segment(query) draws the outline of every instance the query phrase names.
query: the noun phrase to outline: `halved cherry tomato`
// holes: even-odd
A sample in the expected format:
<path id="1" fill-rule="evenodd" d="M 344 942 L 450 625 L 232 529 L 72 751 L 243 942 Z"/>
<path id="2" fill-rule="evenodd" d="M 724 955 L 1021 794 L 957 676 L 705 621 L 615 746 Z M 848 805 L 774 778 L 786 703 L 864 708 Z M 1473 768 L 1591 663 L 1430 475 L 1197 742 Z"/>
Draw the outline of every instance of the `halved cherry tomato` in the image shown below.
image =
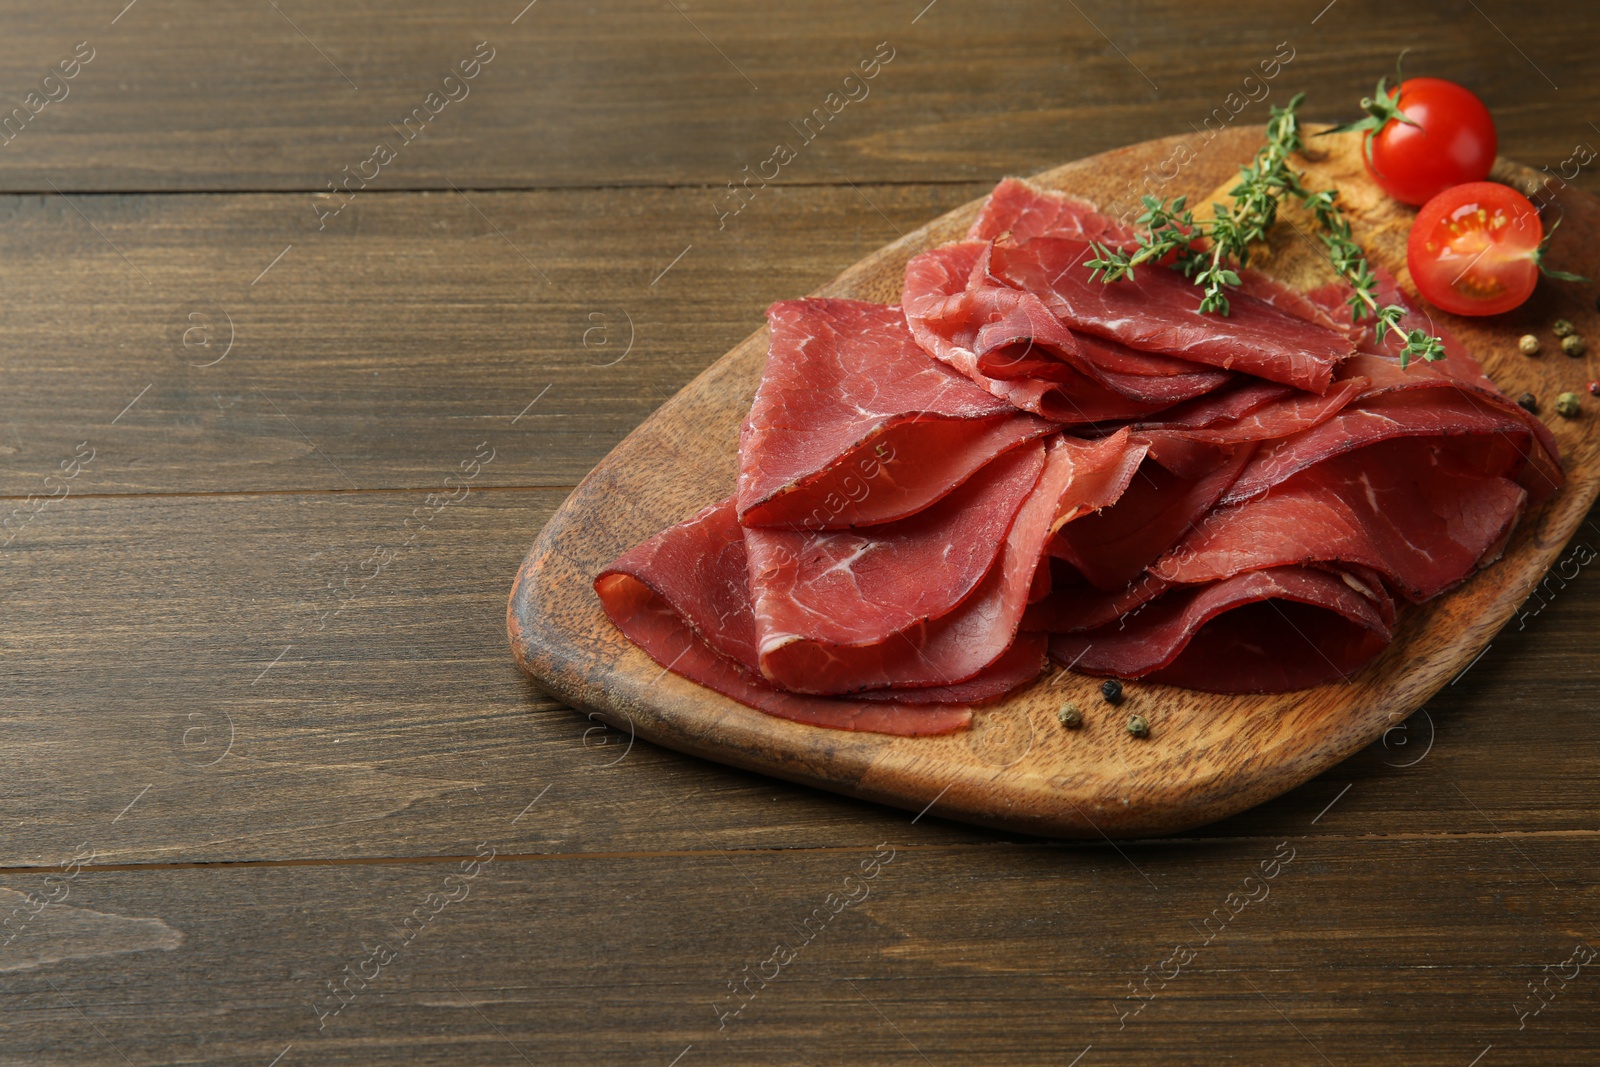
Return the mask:
<path id="1" fill-rule="evenodd" d="M 1407 247 L 1407 265 L 1422 296 L 1443 310 L 1463 315 L 1481 316 L 1501 313 L 1519 306 L 1533 293 L 1540 271 L 1540 248 L 1543 241 L 1542 221 L 1531 202 L 1513 189 L 1493 182 L 1475 182 L 1451 187 L 1428 201 L 1412 224 Z"/>
<path id="2" fill-rule="evenodd" d="M 1458 84 L 1438 78 L 1421 77 L 1402 80 L 1397 90 L 1388 88 L 1387 79 L 1379 80 L 1376 96 L 1361 101 L 1370 117 L 1339 128 L 1366 130 L 1365 156 L 1368 172 L 1387 194 L 1407 204 L 1421 205 L 1450 186 L 1485 180 L 1491 169 L 1497 152 L 1497 133 L 1487 106 L 1472 92 Z"/>

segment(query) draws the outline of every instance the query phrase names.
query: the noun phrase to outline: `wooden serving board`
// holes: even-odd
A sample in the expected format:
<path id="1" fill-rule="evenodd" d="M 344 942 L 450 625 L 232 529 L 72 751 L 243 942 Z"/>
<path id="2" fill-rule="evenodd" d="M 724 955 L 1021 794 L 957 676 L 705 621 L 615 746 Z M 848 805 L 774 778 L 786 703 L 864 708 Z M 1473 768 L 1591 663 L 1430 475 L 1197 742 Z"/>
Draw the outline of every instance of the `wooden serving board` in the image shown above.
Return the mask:
<path id="1" fill-rule="evenodd" d="M 1381 736 L 1463 669 L 1543 578 L 1600 489 L 1600 401 L 1584 392 L 1600 342 L 1594 287 L 1544 281 L 1525 308 L 1491 321 L 1435 316 L 1479 357 L 1507 394 L 1534 393 L 1559 442 L 1569 482 L 1553 500 L 1525 517 L 1501 561 L 1423 607 L 1404 610 L 1391 648 L 1350 682 L 1279 695 L 1234 697 L 1133 682 L 1116 709 L 1099 698 L 1099 680 L 1053 668 L 1032 686 L 977 711 L 970 731 L 916 739 L 821 729 L 768 716 L 663 670 L 610 625 L 592 589 L 594 575 L 624 550 L 733 491 L 738 430 L 764 367 L 768 333 L 761 328 L 701 374 L 643 424 L 593 470 L 541 532 L 514 583 L 507 615 L 511 644 L 519 664 L 550 694 L 625 731 L 688 753 L 917 812 L 934 802 L 939 816 L 1033 834 L 1096 838 L 1169 833 L 1230 815 L 1291 789 Z M 1132 146 L 1053 169 L 1032 179 L 1119 211 L 1142 190 L 1203 201 L 1251 158 L 1264 133 L 1256 127 L 1226 131 L 1207 144 L 1190 134 Z M 1413 211 L 1384 198 L 1363 178 L 1353 136 L 1316 141 L 1307 174 L 1314 183 L 1338 182 L 1362 246 L 1413 291 L 1404 268 L 1404 241 Z M 963 234 L 981 204 L 974 200 L 863 260 L 813 295 L 897 302 L 908 258 Z M 1558 267 L 1600 279 L 1600 200 L 1568 190 L 1557 198 L 1566 215 L 1553 260 Z M 1263 262 L 1286 279 L 1315 266 L 1310 244 L 1283 224 Z M 1579 360 L 1563 356 L 1547 326 L 1566 317 L 1590 340 L 1591 354 Z M 1553 400 L 1562 390 L 1582 393 L 1584 410 L 1577 420 L 1556 417 Z M 1531 193 L 1534 171 L 1501 161 L 1495 176 Z M 1086 713 L 1082 729 L 1065 730 L 1054 716 L 1069 698 Z M 1545 353 L 1531 360 L 1517 352 L 1517 338 L 1528 331 L 1542 336 Z M 1132 738 L 1124 724 L 1135 711 L 1151 723 L 1148 739 Z"/>

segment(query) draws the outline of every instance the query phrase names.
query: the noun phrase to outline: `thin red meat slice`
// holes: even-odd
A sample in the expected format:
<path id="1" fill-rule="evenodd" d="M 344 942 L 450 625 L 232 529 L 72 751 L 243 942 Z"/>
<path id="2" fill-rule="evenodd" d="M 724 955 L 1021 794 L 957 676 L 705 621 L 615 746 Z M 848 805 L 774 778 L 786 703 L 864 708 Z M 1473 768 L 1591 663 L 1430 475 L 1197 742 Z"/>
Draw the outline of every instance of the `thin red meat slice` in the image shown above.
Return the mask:
<path id="1" fill-rule="evenodd" d="M 1248 502 L 1212 511 L 1175 549 L 1151 568 L 1153 575 L 1171 582 L 1189 584 L 1227 579 L 1246 571 L 1317 562 L 1356 564 L 1372 570 L 1413 601 L 1423 601 L 1462 581 L 1504 540 L 1523 510 L 1528 494 L 1514 482 L 1495 473 L 1483 456 L 1470 456 L 1454 441 L 1447 446 L 1426 438 L 1396 438 L 1323 460 Z M 1496 449 L 1493 438 L 1478 441 L 1484 453 Z"/>
<path id="2" fill-rule="evenodd" d="M 1517 406 L 1485 373 L 1481 365 L 1456 338 L 1413 304 L 1388 271 L 1375 267 L 1377 298 L 1382 305 L 1397 304 L 1407 309 L 1399 324 L 1404 330 L 1420 329 L 1442 341 L 1446 358 L 1434 362 L 1413 361 L 1403 370 L 1398 360 L 1401 342 L 1391 334 L 1376 338 L 1369 318 L 1355 329 L 1360 351 L 1340 369 L 1341 376 L 1360 376 L 1369 380 L 1362 400 L 1389 392 L 1450 386 L 1485 403 L 1522 424 L 1532 439 L 1522 449 L 1526 469 L 1516 476 L 1536 504 L 1554 494 L 1565 483 L 1558 447 L 1549 428 L 1536 416 Z M 1307 297 L 1327 308 L 1340 307 L 1352 290 L 1340 283 L 1312 291 Z"/>
<path id="3" fill-rule="evenodd" d="M 606 572 L 597 579 L 596 588 L 610 618 L 621 631 L 663 668 L 772 716 L 815 726 L 907 736 L 942 734 L 968 727 L 972 714 L 968 707 L 933 704 L 911 708 L 899 703 L 845 700 L 797 695 L 775 689 L 747 670 L 713 651 L 664 597 L 630 574 Z"/>
<path id="4" fill-rule="evenodd" d="M 1072 465 L 1071 477 L 1059 497 L 1056 516 L 1052 524 L 1052 531 L 1087 514 L 1100 511 L 1120 499 L 1134 478 L 1148 450 L 1148 442 L 1125 427 L 1108 437 L 1090 441 L 1064 438 L 1064 447 Z"/>
<path id="5" fill-rule="evenodd" d="M 1236 370 L 1317 393 L 1326 391 L 1336 366 L 1355 350 L 1347 335 L 1314 324 L 1242 292 L 1230 294 L 1230 315 L 1200 314 L 1196 288 L 1177 272 L 1162 268 L 1139 269 L 1135 277 L 1108 284 L 1092 278 L 1084 263 L 1095 255 L 1084 241 L 1043 237 L 1019 245 L 995 244 L 989 267 L 994 276 L 1019 289 L 1038 294 L 1048 310 L 1072 331 L 1109 338 L 1130 347 L 1221 368 Z"/>
<path id="6" fill-rule="evenodd" d="M 1035 680 L 1046 664 L 1047 636 L 1040 633 L 1018 633 L 1011 646 L 994 662 L 972 679 L 948 686 L 867 690 L 852 695 L 851 699 L 870 701 L 892 701 L 913 705 L 929 703 L 975 704 L 995 699 Z"/>
<path id="7" fill-rule="evenodd" d="M 760 631 L 758 652 L 761 674 L 775 685 L 794 692 L 840 694 L 890 687 L 949 686 L 969 680 L 1001 658 L 1014 641 L 1045 541 L 1058 510 L 1060 497 L 1072 477 L 1071 446 L 1056 438 L 1048 447 L 1043 470 L 1034 489 L 1015 518 L 998 559 L 980 584 L 950 613 L 912 626 L 887 639 L 860 644 L 815 640 L 806 634 L 766 627 Z"/>
<path id="8" fill-rule="evenodd" d="M 1089 674 L 1145 679 L 1212 692 L 1238 693 L 1287 691 L 1347 679 L 1385 648 L 1392 634 L 1374 603 L 1333 574 L 1300 566 L 1248 572 L 1216 583 L 1172 589 L 1121 623 L 1081 633 L 1052 635 L 1050 657 Z"/>
<path id="9" fill-rule="evenodd" d="M 1218 467 L 1192 479 L 1174 473 L 1147 458 L 1114 505 L 1064 526 L 1049 543 L 1049 553 L 1072 564 L 1093 587 L 1110 592 L 1122 589 L 1191 530 L 1239 474 L 1254 446 L 1247 444 L 1228 451 Z"/>
<path id="10" fill-rule="evenodd" d="M 1524 421 L 1481 393 L 1459 389 L 1447 382 L 1415 388 L 1389 390 L 1363 397 L 1321 424 L 1265 444 L 1223 498 L 1224 503 L 1237 503 L 1263 493 L 1295 475 L 1333 457 L 1391 440 L 1420 437 L 1457 440 L 1457 448 L 1477 450 L 1485 476 L 1506 476 L 1520 483 L 1536 501 L 1551 494 L 1562 473 Z M 1489 443 L 1472 443 L 1474 438 L 1489 438 Z M 1546 459 L 1548 463 L 1533 463 L 1531 457 Z"/>
<path id="11" fill-rule="evenodd" d="M 1229 374 L 1157 354 L 1137 351 L 1110 340 L 1077 336 L 1048 311 L 1035 294 L 1007 285 L 989 275 L 990 243 L 969 241 L 944 246 L 914 258 L 908 265 L 904 294 L 906 320 L 915 339 L 925 350 L 994 395 L 1018 407 L 1064 424 L 1077 425 L 1143 416 L 1216 388 Z"/>
<path id="12" fill-rule="evenodd" d="M 1098 241 L 1120 247 L 1135 242 L 1134 230 L 1100 213 L 1092 202 L 1039 188 L 1019 179 L 1005 178 L 992 191 L 967 234 L 969 239 L 991 241 L 1009 233 L 1008 239 L 1019 243 L 1041 236 L 1066 237 Z"/>
<path id="13" fill-rule="evenodd" d="M 1135 426 L 1140 435 L 1150 441 L 1150 455 L 1169 470 L 1186 477 L 1194 478 L 1217 466 L 1228 448 L 1250 442 L 1270 441 L 1323 424 L 1349 405 L 1362 390 L 1364 378 L 1335 382 L 1326 393 L 1320 395 L 1266 383 L 1262 384 L 1285 392 L 1234 417 L 1219 416 L 1201 425 L 1166 426 L 1160 416 Z"/>
<path id="14" fill-rule="evenodd" d="M 1038 481 L 1044 465 L 1044 446 L 1034 442 L 1004 454 L 937 503 L 907 519 L 855 530 L 818 532 L 746 528 L 745 539 L 757 632 L 802 635 L 806 640 L 839 645 L 877 644 L 928 620 L 948 614 L 975 589 L 991 569 L 1018 512 Z"/>
<path id="15" fill-rule="evenodd" d="M 892 694 L 876 694 L 869 702 L 798 695 L 775 688 L 756 673 L 755 623 L 747 588 L 748 564 L 741 530 L 731 497 L 660 533 L 622 556 L 596 578 L 595 587 L 605 612 L 620 630 L 664 668 L 769 714 L 818 726 L 906 735 L 938 734 L 965 727 L 971 719 L 967 708 L 938 706 L 939 702 L 966 703 L 997 696 L 1036 675 L 1041 664 L 1037 640 L 1001 657 L 993 669 L 957 687 L 920 690 L 910 702 L 919 707 L 900 707 Z"/>
<path id="16" fill-rule="evenodd" d="M 1172 584 L 1145 572 L 1129 584 L 1116 591 L 1101 590 L 1082 580 L 1081 575 L 1073 574 L 1076 581 L 1053 581 L 1050 594 L 1038 602 L 1030 604 L 1020 628 L 1026 632 L 1062 633 L 1096 629 L 1116 622 L 1120 630 L 1146 604 L 1164 593 Z M 1047 560 L 1054 568 L 1072 570 L 1065 561 Z"/>
<path id="17" fill-rule="evenodd" d="M 887 522 L 912 514 L 933 503 L 997 455 L 1054 429 L 1049 423 L 1022 414 L 929 357 L 913 342 L 899 308 L 849 300 L 800 300 L 775 303 L 769 310 L 771 345 L 766 369 L 740 436 L 739 516 L 746 525 L 788 526 L 815 530 Z"/>

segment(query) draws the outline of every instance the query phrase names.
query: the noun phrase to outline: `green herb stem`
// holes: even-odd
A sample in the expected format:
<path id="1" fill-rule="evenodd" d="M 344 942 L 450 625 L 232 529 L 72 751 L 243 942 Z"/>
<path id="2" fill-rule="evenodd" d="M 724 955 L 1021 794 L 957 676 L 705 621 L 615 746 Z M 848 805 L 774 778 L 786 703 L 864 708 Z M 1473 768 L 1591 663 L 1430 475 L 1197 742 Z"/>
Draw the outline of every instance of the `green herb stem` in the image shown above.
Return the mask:
<path id="1" fill-rule="evenodd" d="M 1288 162 L 1303 147 L 1297 111 L 1305 95 L 1297 94 L 1285 107 L 1272 109 L 1265 143 L 1248 166 L 1242 167 L 1240 183 L 1230 191 L 1232 206 L 1213 204 L 1214 218 L 1197 222 L 1182 196 L 1170 200 L 1144 196 L 1137 247 L 1130 251 L 1092 242 L 1095 258 L 1086 261 L 1092 276 L 1109 283 L 1132 277 L 1136 266 L 1174 256 L 1173 266 L 1202 287 L 1201 312 L 1228 315 L 1230 310 L 1226 289 L 1241 284 L 1235 269 L 1248 266 L 1251 244 L 1263 240 L 1276 221 L 1280 200 L 1286 193 L 1295 197 L 1317 220 L 1330 263 L 1354 291 L 1348 300 L 1354 323 L 1373 316 L 1380 336 L 1393 334 L 1402 344 L 1400 358 L 1402 369 L 1416 356 L 1432 362 L 1445 357 L 1442 341 L 1420 329 L 1406 330 L 1401 324 L 1407 309 L 1398 305 L 1381 306 L 1376 294 L 1377 280 L 1338 205 L 1336 190 L 1311 192 Z M 1201 237 L 1212 242 L 1208 252 L 1194 247 Z"/>

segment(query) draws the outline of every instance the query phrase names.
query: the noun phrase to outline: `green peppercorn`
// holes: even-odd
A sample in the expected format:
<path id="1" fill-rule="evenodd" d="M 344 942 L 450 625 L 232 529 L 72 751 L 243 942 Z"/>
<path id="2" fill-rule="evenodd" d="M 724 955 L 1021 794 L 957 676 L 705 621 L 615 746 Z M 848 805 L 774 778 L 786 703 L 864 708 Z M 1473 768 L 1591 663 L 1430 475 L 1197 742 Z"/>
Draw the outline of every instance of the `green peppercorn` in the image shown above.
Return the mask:
<path id="1" fill-rule="evenodd" d="M 1578 395 L 1572 392 L 1562 392 L 1556 400 L 1556 411 L 1565 418 L 1574 418 L 1580 413 L 1580 401 Z"/>
<path id="2" fill-rule="evenodd" d="M 1531 413 L 1537 414 L 1538 410 L 1538 406 L 1537 401 L 1533 394 L 1525 392 L 1516 399 L 1516 403 L 1521 407 Z"/>
<path id="3" fill-rule="evenodd" d="M 1540 344 L 1537 337 L 1531 333 L 1523 336 L 1519 339 L 1518 346 L 1522 354 L 1530 357 L 1537 355 L 1540 349 Z"/>
<path id="4" fill-rule="evenodd" d="M 1123 688 L 1121 682 L 1116 679 L 1108 679 L 1101 685 L 1101 692 L 1104 699 L 1112 705 L 1120 704 L 1123 698 Z"/>
<path id="5" fill-rule="evenodd" d="M 1581 335 L 1574 333 L 1561 338 L 1561 349 L 1567 356 L 1576 358 L 1583 356 L 1586 350 L 1585 342 Z"/>
<path id="6" fill-rule="evenodd" d="M 1126 728 L 1129 734 L 1138 738 L 1144 738 L 1149 735 L 1150 729 L 1148 722 L 1143 716 L 1135 714 L 1129 718 Z"/>
<path id="7" fill-rule="evenodd" d="M 1078 707 L 1073 702 L 1065 702 L 1057 712 L 1057 719 L 1065 727 L 1069 729 L 1077 729 L 1083 724 L 1083 716 Z"/>
<path id="8" fill-rule="evenodd" d="M 1563 319 L 1557 319 L 1551 326 L 1552 333 L 1559 338 L 1563 338 L 1575 332 L 1574 328 L 1570 321 Z"/>

